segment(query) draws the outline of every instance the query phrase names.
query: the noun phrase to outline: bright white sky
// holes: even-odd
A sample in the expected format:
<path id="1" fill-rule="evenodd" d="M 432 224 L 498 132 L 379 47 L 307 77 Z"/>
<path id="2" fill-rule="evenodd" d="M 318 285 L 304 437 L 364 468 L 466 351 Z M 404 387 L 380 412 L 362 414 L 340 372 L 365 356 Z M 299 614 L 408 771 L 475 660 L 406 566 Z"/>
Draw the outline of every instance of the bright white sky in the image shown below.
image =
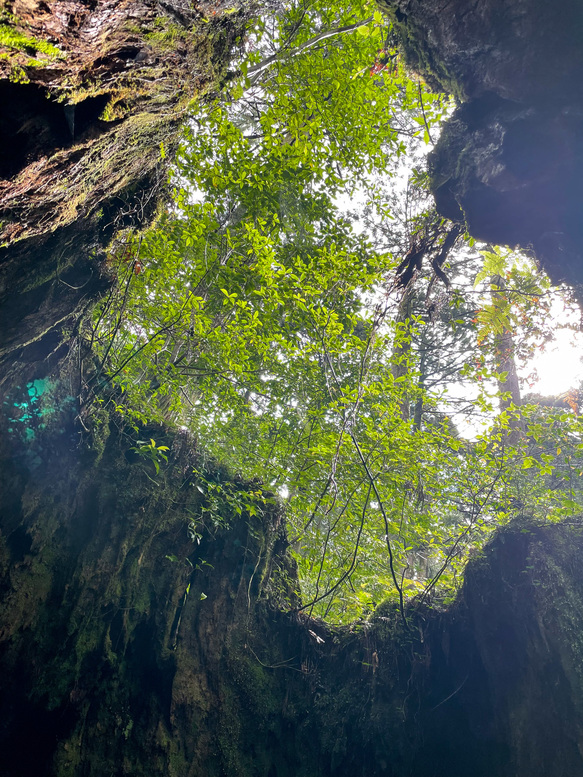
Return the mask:
<path id="1" fill-rule="evenodd" d="M 542 353 L 533 359 L 526 371 L 526 375 L 535 367 L 538 373 L 539 381 L 530 389 L 526 389 L 522 392 L 526 394 L 529 390 L 543 395 L 555 395 L 564 393 L 573 388 L 578 388 L 579 384 L 583 379 L 583 333 L 560 329 L 556 333 L 556 341 L 548 346 L 546 352 Z M 557 301 L 553 313 L 558 325 L 566 318 Z M 576 319 L 571 319 L 573 324 L 577 323 Z"/>
<path id="2" fill-rule="evenodd" d="M 528 363 L 518 370 L 520 377 L 527 378 L 535 369 L 539 379 L 529 385 L 525 383 L 521 388 L 522 397 L 532 392 L 544 396 L 558 396 L 566 394 L 570 389 L 577 389 L 583 379 L 583 332 L 557 328 L 566 323 L 571 323 L 575 328 L 579 322 L 580 313 L 565 314 L 561 300 L 557 299 L 553 304 L 551 312 L 556 323 L 555 341 L 549 344 L 544 352 L 540 352 Z M 476 412 L 467 417 L 453 414 L 453 419 L 461 436 L 470 440 L 487 431 L 492 421 L 492 415 Z M 449 398 L 463 398 L 471 400 L 466 388 L 454 385 L 449 387 L 448 394 Z"/>

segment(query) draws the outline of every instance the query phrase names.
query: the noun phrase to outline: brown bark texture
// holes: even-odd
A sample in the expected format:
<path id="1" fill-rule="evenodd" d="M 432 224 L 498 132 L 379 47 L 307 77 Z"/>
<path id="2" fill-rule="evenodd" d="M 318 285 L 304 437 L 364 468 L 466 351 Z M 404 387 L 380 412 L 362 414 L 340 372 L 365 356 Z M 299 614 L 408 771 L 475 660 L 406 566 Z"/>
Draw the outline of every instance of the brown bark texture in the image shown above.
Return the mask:
<path id="1" fill-rule="evenodd" d="M 91 3 L 72 0 L 45 3 L 40 0 L 4 1 L 0 13 L 0 144 L 0 358 L 9 364 L 26 348 L 66 321 L 69 329 L 84 307 L 111 282 L 107 261 L 112 239 L 129 226 L 144 226 L 153 216 L 164 194 L 169 161 L 178 143 L 182 123 L 187 120 L 189 105 L 220 85 L 237 40 L 243 35 L 248 12 L 235 5 L 192 4 L 176 0 L 161 3 L 144 0 L 97 0 Z"/>

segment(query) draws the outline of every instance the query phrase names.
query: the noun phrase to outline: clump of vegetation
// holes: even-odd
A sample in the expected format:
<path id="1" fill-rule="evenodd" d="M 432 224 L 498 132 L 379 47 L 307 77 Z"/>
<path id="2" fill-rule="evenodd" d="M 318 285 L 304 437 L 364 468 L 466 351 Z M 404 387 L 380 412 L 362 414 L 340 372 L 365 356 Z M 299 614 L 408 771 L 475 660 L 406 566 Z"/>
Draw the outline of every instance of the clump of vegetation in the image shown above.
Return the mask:
<path id="1" fill-rule="evenodd" d="M 38 39 L 25 34 L 17 28 L 17 18 L 5 11 L 0 13 L 0 51 L 0 58 L 9 61 L 11 65 L 10 80 L 16 82 L 27 83 L 29 79 L 25 68 L 31 68 L 44 67 L 53 60 L 65 58 L 65 54 L 57 47 L 47 41 Z"/>
<path id="2" fill-rule="evenodd" d="M 63 52 L 55 46 L 46 41 L 38 40 L 32 37 L 26 36 L 19 31 L 14 27 L 5 23 L 0 23 L 0 47 L 8 48 L 27 53 L 43 54 L 49 58 L 64 58 Z"/>
<path id="3" fill-rule="evenodd" d="M 251 478 L 259 477 L 286 502 L 291 542 L 302 577 L 305 610 L 339 621 L 351 620 L 391 596 L 403 612 L 406 597 L 454 592 L 467 557 L 482 545 L 495 527 L 517 515 L 556 519 L 581 511 L 582 426 L 572 408 L 521 407 L 516 366 L 553 335 L 548 328 L 550 284 L 523 256 L 474 244 L 459 227 L 438 217 L 427 194 L 424 155 L 435 139 L 449 103 L 404 69 L 390 24 L 372 3 L 331 4 L 323 0 L 309 6 L 292 3 L 276 16 L 259 21 L 248 33 L 247 52 L 219 98 L 194 111 L 176 162 L 174 203 L 155 228 L 114 247 L 109 258 L 120 284 L 102 303 L 86 332 L 101 361 L 86 389 L 89 400 L 106 378 L 125 395 L 124 411 L 138 421 L 155 419 L 189 427 L 209 453 Z"/>

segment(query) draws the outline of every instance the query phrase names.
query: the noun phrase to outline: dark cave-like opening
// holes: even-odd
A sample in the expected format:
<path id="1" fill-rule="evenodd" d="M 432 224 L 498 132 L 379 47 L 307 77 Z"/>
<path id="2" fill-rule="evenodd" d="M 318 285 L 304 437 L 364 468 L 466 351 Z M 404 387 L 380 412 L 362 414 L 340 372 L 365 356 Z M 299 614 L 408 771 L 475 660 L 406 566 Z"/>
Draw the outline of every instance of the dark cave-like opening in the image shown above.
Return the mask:
<path id="1" fill-rule="evenodd" d="M 61 148 L 66 148 L 97 122 L 109 99 L 109 95 L 105 94 L 87 98 L 76 105 L 68 105 L 51 100 L 45 89 L 36 85 L 0 81 L 0 102 L 2 109 L 0 116 L 0 147 L 6 151 L 0 155 L 0 178 L 9 179 L 15 176 L 30 163 Z"/>

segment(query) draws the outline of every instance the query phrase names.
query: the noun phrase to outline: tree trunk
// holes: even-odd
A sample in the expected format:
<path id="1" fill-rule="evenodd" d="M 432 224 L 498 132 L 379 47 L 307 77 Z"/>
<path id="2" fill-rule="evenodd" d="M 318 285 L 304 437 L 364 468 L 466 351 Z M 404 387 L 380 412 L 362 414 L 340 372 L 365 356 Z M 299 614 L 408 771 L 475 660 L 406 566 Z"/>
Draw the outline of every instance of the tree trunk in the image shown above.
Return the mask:
<path id="1" fill-rule="evenodd" d="M 4 1 L 0 10 L 5 30 L 24 41 L 19 47 L 1 46 L 4 38 L 0 36 L 0 139 L 4 153 L 0 165 L 0 365 L 23 357 L 20 351 L 48 334 L 53 327 L 61 325 L 70 331 L 84 307 L 114 280 L 109 261 L 123 241 L 123 231 L 129 226 L 145 226 L 164 197 L 168 162 L 177 146 L 190 103 L 218 86 L 226 71 L 235 40 L 244 33 L 246 13 L 231 6 L 216 5 L 212 19 L 205 19 L 205 5 L 194 7 L 179 0 L 157 3 L 146 0 L 98 0 L 90 4 L 77 0 L 46 3 L 36 0 Z M 55 347 L 53 341 L 41 350 L 45 356 Z"/>
<path id="2" fill-rule="evenodd" d="M 515 346 L 513 333 L 505 326 L 503 331 L 495 336 L 494 349 L 494 356 L 497 373 L 501 376 L 498 380 L 498 388 L 501 394 L 499 402 L 501 413 L 521 406 L 521 395 L 515 357 Z M 490 282 L 492 300 L 495 305 L 505 305 L 505 281 L 500 275 L 494 275 Z M 510 416 L 508 442 L 512 445 L 516 444 L 522 435 L 523 429 L 520 419 Z"/>
<path id="3" fill-rule="evenodd" d="M 69 394 L 71 376 L 63 372 L 5 395 L 0 416 L 0 691 L 2 772 L 10 777 L 135 776 L 344 777 L 436 777 L 564 777 L 583 773 L 583 682 L 581 675 L 583 592 L 578 561 L 583 551 L 583 523 L 538 527 L 523 523 L 506 528 L 468 568 L 463 589 L 450 609 L 409 604 L 405 631 L 395 602 L 382 603 L 368 623 L 337 629 L 298 613 L 297 572 L 288 552 L 282 510 L 259 502 L 256 516 L 246 510 L 259 484 L 246 483 L 200 457 L 189 438 L 154 426 L 138 434 L 169 446 L 169 463 L 146 456 L 135 432 L 98 409 L 92 418 L 93 433 L 79 437 Z"/>
<path id="4" fill-rule="evenodd" d="M 399 305 L 396 318 L 396 340 L 393 350 L 391 362 L 392 366 L 392 374 L 395 381 L 407 379 L 409 375 L 411 354 L 411 327 L 412 305 L 414 297 L 414 284 L 410 282 L 403 292 Z M 405 391 L 400 404 L 400 410 L 402 419 L 407 422 L 410 418 L 410 399 Z"/>

